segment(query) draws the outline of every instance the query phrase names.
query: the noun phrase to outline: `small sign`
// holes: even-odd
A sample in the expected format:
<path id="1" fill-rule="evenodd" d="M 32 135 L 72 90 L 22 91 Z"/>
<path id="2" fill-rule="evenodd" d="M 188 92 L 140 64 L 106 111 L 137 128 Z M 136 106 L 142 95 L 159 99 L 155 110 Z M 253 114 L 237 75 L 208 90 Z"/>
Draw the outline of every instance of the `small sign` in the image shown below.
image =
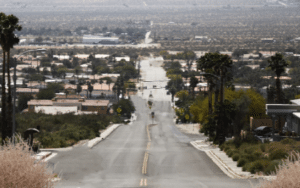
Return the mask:
<path id="1" fill-rule="evenodd" d="M 118 113 L 121 113 L 122 111 L 123 110 L 119 107 L 117 110 Z"/>
<path id="2" fill-rule="evenodd" d="M 186 114 L 185 117 L 186 120 L 190 120 L 188 119 L 190 118 L 188 114 Z"/>

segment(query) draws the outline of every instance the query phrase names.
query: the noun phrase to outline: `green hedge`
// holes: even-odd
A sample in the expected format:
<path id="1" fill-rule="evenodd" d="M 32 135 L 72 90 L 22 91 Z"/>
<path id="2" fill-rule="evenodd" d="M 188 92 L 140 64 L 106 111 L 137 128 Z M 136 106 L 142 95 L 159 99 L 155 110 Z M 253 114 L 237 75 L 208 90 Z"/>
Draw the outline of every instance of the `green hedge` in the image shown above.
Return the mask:
<path id="1" fill-rule="evenodd" d="M 63 114 L 61 115 L 48 115 L 40 113 L 28 113 L 24 114 L 19 114 L 16 116 L 17 126 L 17 131 L 23 136 L 24 131 L 29 128 L 37 128 L 37 126 L 40 126 L 40 133 L 35 134 L 35 138 L 37 138 L 43 148 L 54 148 L 71 146 L 81 140 L 94 138 L 99 135 L 99 130 L 104 129 L 111 123 L 119 123 L 121 119 L 117 116 L 99 115 L 92 114 L 88 115 Z"/>

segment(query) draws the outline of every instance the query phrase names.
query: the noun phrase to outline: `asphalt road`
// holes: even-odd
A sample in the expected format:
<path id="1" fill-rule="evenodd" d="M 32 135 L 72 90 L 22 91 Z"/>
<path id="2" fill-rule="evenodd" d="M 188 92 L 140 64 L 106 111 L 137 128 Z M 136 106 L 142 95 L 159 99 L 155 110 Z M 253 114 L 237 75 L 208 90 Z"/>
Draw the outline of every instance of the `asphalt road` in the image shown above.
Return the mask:
<path id="1" fill-rule="evenodd" d="M 204 152 L 197 150 L 190 145 L 189 141 L 205 139 L 202 135 L 190 135 L 180 132 L 176 127 L 173 120 L 174 114 L 169 99 L 169 95 L 164 96 L 165 100 L 154 100 L 162 98 L 155 95 L 156 94 L 162 95 L 166 91 L 158 91 L 164 89 L 156 89 L 153 98 L 154 104 L 151 110 L 146 106 L 147 102 L 146 95 L 133 96 L 132 99 L 135 105 L 136 109 L 137 120 L 130 125 L 122 125 L 105 140 L 101 142 L 92 149 L 89 149 L 85 146 L 77 147 L 70 151 L 61 152 L 49 162 L 55 164 L 55 173 L 60 173 L 62 180 L 55 186 L 61 188 L 118 188 L 150 187 L 157 188 L 213 188 L 242 188 L 253 187 L 252 184 L 257 184 L 257 180 L 241 180 L 231 179 L 220 170 Z M 155 112 L 154 125 L 150 115 L 153 110 Z M 156 65 L 157 69 L 162 68 Z"/>

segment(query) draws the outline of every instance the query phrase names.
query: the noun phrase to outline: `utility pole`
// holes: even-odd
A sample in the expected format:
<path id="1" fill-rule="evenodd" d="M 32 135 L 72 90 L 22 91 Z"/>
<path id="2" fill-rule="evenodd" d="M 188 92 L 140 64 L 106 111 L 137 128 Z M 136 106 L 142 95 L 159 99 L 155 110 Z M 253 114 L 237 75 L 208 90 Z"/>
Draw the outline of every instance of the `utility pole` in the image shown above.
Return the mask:
<path id="1" fill-rule="evenodd" d="M 14 59 L 14 74 L 13 78 L 14 82 L 13 97 L 13 125 L 12 129 L 13 143 L 15 143 L 15 139 L 16 125 L 16 118 L 15 120 L 16 108 L 15 110 L 16 106 L 16 77 L 17 79 L 16 74 L 17 59 L 22 55 L 29 52 L 35 52 L 39 51 L 43 53 L 44 52 L 47 50 L 43 49 L 37 49 L 35 50 L 29 50 L 24 52 L 20 54 L 16 57 Z"/>
<path id="2" fill-rule="evenodd" d="M 15 144 L 15 132 L 16 128 L 15 115 L 16 111 L 15 113 L 16 109 L 15 110 L 16 106 L 16 72 L 17 60 L 18 59 L 14 58 L 14 73 L 13 78 L 14 82 L 13 97 L 13 127 L 12 129 L 13 133 L 12 131 L 13 144 Z"/>

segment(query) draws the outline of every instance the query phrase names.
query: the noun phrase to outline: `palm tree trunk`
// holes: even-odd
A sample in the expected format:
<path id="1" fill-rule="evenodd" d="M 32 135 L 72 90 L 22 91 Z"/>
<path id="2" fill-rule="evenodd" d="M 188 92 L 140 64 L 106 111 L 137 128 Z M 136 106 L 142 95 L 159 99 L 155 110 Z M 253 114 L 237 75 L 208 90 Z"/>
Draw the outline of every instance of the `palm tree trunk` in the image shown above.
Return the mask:
<path id="1" fill-rule="evenodd" d="M 7 68 L 8 90 L 8 106 L 7 117 L 8 133 L 9 137 L 11 137 L 12 133 L 12 97 L 11 86 L 10 69 L 10 50 L 8 50 L 7 53 Z"/>
<path id="2" fill-rule="evenodd" d="M 219 89 L 217 85 L 215 88 L 215 96 L 214 107 L 215 111 L 218 103 L 219 95 Z"/>
<path id="3" fill-rule="evenodd" d="M 2 108 L 1 112 L 2 118 L 2 145 L 4 144 L 5 138 L 7 137 L 7 133 L 6 129 L 7 131 L 6 114 L 6 98 L 5 81 L 5 76 L 6 68 L 5 70 L 6 65 L 5 67 L 6 61 L 6 54 L 4 49 L 2 47 L 3 51 L 3 57 L 2 74 L 2 78 L 3 76 L 2 83 Z"/>
<path id="4" fill-rule="evenodd" d="M 213 111 L 212 106 L 212 93 L 213 87 L 211 82 L 208 82 L 209 86 L 208 91 L 208 103 L 209 115 L 212 115 Z"/>
<path id="5" fill-rule="evenodd" d="M 276 102 L 280 104 L 282 103 L 281 93 L 280 82 L 280 78 L 279 80 L 280 75 L 277 75 L 276 84 L 276 89 L 277 93 Z"/>

